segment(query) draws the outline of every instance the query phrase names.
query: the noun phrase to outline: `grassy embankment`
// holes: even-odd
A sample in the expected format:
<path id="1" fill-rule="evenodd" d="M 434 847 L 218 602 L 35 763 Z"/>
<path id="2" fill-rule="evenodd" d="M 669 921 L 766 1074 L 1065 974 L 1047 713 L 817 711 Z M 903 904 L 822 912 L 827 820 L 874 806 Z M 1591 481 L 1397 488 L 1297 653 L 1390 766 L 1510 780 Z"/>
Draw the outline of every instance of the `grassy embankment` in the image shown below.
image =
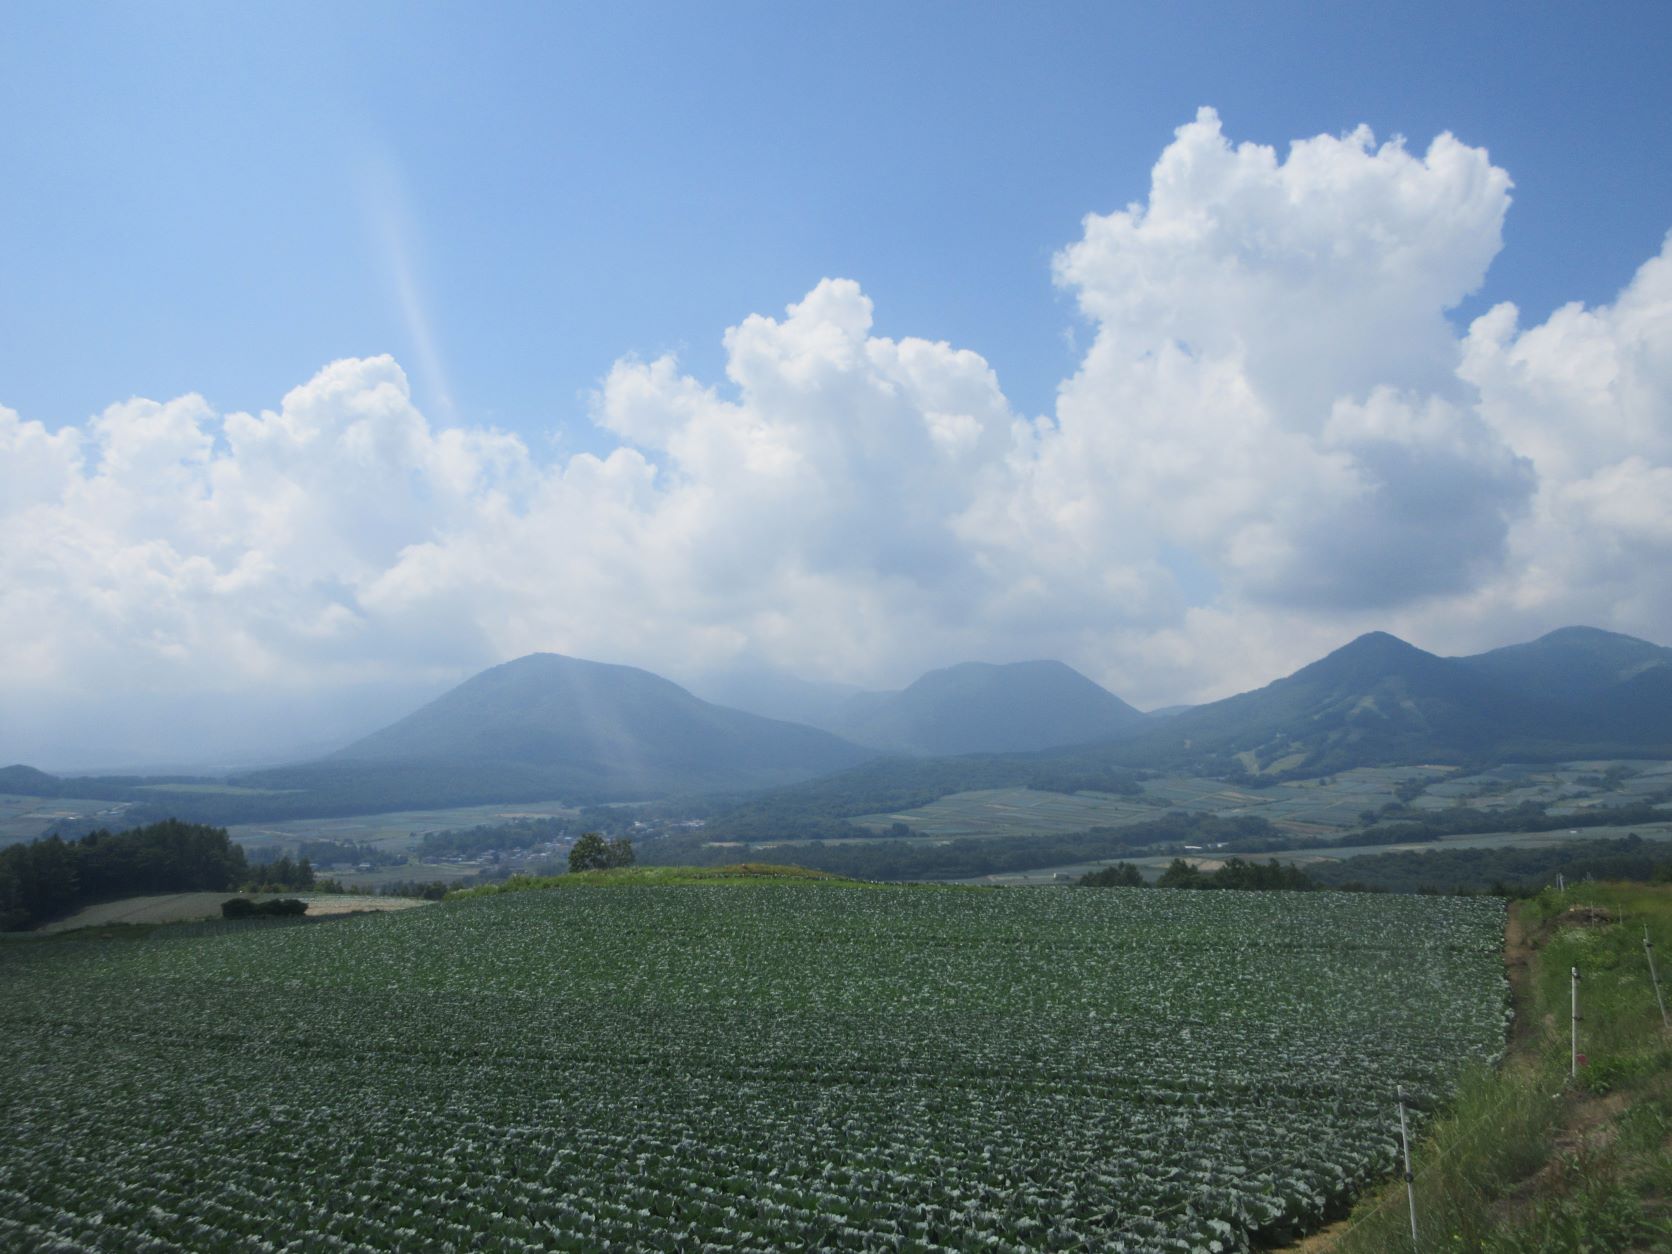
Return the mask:
<path id="1" fill-rule="evenodd" d="M 1493 1252 L 1662 1250 L 1672 1248 L 1672 1034 L 1662 1024 L 1643 944 L 1645 931 L 1653 942 L 1664 994 L 1672 1001 L 1672 887 L 1586 884 L 1517 904 L 1510 923 L 1507 956 L 1518 1009 L 1510 1050 L 1502 1068 L 1468 1076 L 1449 1112 L 1414 1151 L 1418 1251 L 1477 1250 Z M 1405 1184 L 1396 1181 L 1360 1205 L 1348 1221 L 1304 1244 L 1303 1249 L 1354 1254 L 1413 1248 Z M 1580 971 L 1579 1078 L 1570 1076 L 1571 969 Z"/>

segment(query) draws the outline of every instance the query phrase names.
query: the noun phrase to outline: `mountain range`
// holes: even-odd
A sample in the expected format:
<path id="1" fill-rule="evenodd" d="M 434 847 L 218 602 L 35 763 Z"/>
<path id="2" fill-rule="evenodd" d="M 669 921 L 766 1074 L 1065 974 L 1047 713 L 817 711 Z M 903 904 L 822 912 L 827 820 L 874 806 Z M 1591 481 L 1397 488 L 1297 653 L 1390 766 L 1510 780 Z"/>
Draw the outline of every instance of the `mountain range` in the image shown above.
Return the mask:
<path id="1" fill-rule="evenodd" d="M 1356 765 L 1633 755 L 1672 756 L 1672 650 L 1621 634 L 1570 626 L 1533 641 L 1472 656 L 1445 658 L 1424 651 L 1384 632 L 1370 633 L 1266 687 L 1180 712 L 1116 749 L 1112 756 L 1127 764 L 1195 764 L 1256 773 L 1320 774 Z"/>
<path id="2" fill-rule="evenodd" d="M 59 779 L 19 766 L 0 771 L 0 789 L 35 795 L 132 796 L 218 821 L 554 798 L 593 802 L 695 792 L 739 792 L 823 777 L 886 756 L 1027 755 L 1030 762 L 1087 767 L 1180 769 L 1235 776 L 1320 775 L 1356 765 L 1627 756 L 1672 757 L 1672 649 L 1593 628 L 1571 626 L 1529 642 L 1467 657 L 1438 657 L 1383 632 L 1369 633 L 1266 687 L 1200 706 L 1148 717 L 1060 662 L 967 663 L 932 672 L 899 692 L 847 694 L 829 710 L 820 729 L 707 702 L 647 670 L 538 653 L 486 670 L 386 728 L 313 762 L 232 776 L 233 792 L 218 795 L 136 780 Z M 904 760 L 898 768 L 867 766 L 867 777 L 924 773 Z"/>

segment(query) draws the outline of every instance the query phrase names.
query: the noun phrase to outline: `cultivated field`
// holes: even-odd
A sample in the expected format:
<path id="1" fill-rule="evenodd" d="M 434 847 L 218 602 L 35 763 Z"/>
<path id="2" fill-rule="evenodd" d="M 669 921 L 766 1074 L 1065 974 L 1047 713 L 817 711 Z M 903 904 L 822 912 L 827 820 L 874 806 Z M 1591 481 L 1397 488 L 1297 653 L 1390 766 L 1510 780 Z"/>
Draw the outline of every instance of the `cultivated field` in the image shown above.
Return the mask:
<path id="1" fill-rule="evenodd" d="M 289 851 L 303 840 L 326 840 L 372 844 L 388 852 L 405 853 L 413 851 L 419 838 L 428 833 L 502 823 L 516 818 L 557 816 L 574 818 L 579 811 L 560 802 L 517 802 L 458 808 L 417 810 L 332 818 L 305 819 L 272 823 L 231 825 L 228 830 L 233 839 L 253 852 L 275 845 Z M 427 867 L 400 868 L 400 879 L 440 878 Z"/>
<path id="2" fill-rule="evenodd" d="M 116 820 L 125 806 L 121 803 L 91 799 L 47 798 L 0 793 L 0 846 L 35 840 L 41 836 L 54 824 L 62 820 L 90 818 Z"/>
<path id="3" fill-rule="evenodd" d="M 938 839 L 1023 835 L 1059 834 L 1103 826 L 1118 826 L 1160 816 L 1165 810 L 1134 798 L 1087 792 L 1072 794 L 1037 791 L 1019 787 L 958 792 L 911 811 L 863 816 L 852 821 L 859 825 L 882 829 L 897 821 L 903 821 L 918 835 Z"/>
<path id="4" fill-rule="evenodd" d="M 1491 810 L 1531 802 L 1548 806 L 1554 815 L 1638 802 L 1672 789 L 1672 762 L 1602 761 L 1533 766 L 1509 765 L 1466 776 L 1444 767 L 1357 768 L 1319 779 L 1296 781 L 1253 790 L 1202 777 L 1162 777 L 1144 781 L 1142 796 L 1128 797 L 1097 793 L 1062 794 L 1017 788 L 957 793 L 910 811 L 863 816 L 853 822 L 879 830 L 901 821 L 913 831 L 912 840 L 1055 835 L 1098 827 L 1120 827 L 1156 818 L 1172 810 L 1198 811 L 1222 817 L 1261 816 L 1297 841 L 1294 851 L 1275 851 L 1277 856 L 1298 861 L 1340 858 L 1368 852 L 1388 852 L 1408 846 L 1357 846 L 1350 835 L 1365 826 L 1365 816 L 1398 799 L 1400 787 L 1421 783 L 1425 790 L 1410 803 L 1420 810 L 1438 811 L 1463 804 Z M 1647 837 L 1664 835 L 1663 825 L 1638 823 L 1624 828 L 1598 827 L 1537 833 L 1501 832 L 1449 838 L 1436 844 L 1463 848 L 1543 844 L 1637 833 Z M 1046 883 L 1107 864 L 1103 862 L 1048 867 L 991 877 L 996 883 Z M 1160 869 L 1173 855 L 1133 861 Z M 1672 807 L 1668 807 L 1666 829 L 1672 830 Z"/>
<path id="5" fill-rule="evenodd" d="M 1591 840 L 1614 840 L 1634 834 L 1646 840 L 1672 840 L 1672 817 L 1667 822 L 1530 832 L 1501 831 L 1444 837 L 1429 842 L 1364 845 L 1305 846 L 1238 855 L 1250 861 L 1273 859 L 1305 868 L 1358 856 L 1408 852 L 1424 853 L 1446 849 L 1533 848 L 1573 844 Z M 1086 862 L 989 875 L 961 882 L 975 884 L 1012 886 L 1057 884 L 1120 861 L 1133 862 L 1153 881 L 1180 854 L 1170 854 L 1104 858 Z M 1225 855 L 1183 853 L 1183 860 L 1209 871 L 1221 865 Z"/>
<path id="6" fill-rule="evenodd" d="M 1205 812 L 1222 816 L 1261 815 L 1280 828 L 1302 837 L 1328 836 L 1363 825 L 1361 816 L 1396 800 L 1398 785 L 1410 780 L 1441 781 L 1449 775 L 1445 768 L 1419 767 L 1359 768 L 1322 779 L 1299 781 L 1254 790 L 1203 777 L 1175 776 L 1145 780 L 1141 797 L 1087 792 L 1068 794 L 1013 788 L 964 792 L 948 796 L 914 810 L 864 816 L 853 821 L 879 830 L 900 821 L 925 838 L 950 838 L 1065 833 L 1095 827 L 1116 827 L 1149 820 L 1175 809 Z"/>
<path id="7" fill-rule="evenodd" d="M 185 1246 L 561 1249 L 1128 1249 L 1242 1248 L 1314 1224 L 1395 1162 L 1395 1084 L 1431 1102 L 1467 1063 L 1499 1052 L 1506 1020 L 1499 902 L 1476 899 L 1344 895 L 779 887 L 596 887 L 500 894 L 386 916 L 224 931 L 214 925 L 99 946 L 47 940 L 0 949 L 0 1026 L 11 1058 L 0 1078 L 0 1244 L 13 1248 Z"/>

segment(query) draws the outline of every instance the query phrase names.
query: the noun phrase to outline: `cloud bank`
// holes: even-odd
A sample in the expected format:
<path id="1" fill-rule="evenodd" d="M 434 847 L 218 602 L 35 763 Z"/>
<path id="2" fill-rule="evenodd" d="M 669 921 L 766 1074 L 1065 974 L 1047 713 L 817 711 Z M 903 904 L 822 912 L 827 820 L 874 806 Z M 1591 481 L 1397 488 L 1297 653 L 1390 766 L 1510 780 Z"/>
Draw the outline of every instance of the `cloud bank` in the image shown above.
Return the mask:
<path id="1" fill-rule="evenodd" d="M 874 335 L 872 305 L 856 281 L 826 278 L 777 318 L 755 313 L 725 332 L 726 379 L 693 379 L 673 357 L 618 360 L 599 384 L 590 417 L 618 442 L 612 452 L 542 462 L 517 437 L 474 426 L 439 428 L 414 407 L 404 372 L 390 357 L 335 361 L 262 414 L 216 414 L 200 397 L 127 401 L 57 433 L 0 407 L 0 693 L 15 711 L 88 694 L 309 691 L 373 684 L 433 685 L 536 648 L 638 664 L 686 678 L 757 664 L 812 677 L 887 685 L 961 658 L 1062 657 L 1140 705 L 1211 698 L 1266 681 L 1371 626 L 1444 650 L 1485 647 L 1581 620 L 1659 639 L 1672 605 L 1672 241 L 1606 308 L 1565 307 L 1533 327 L 1505 303 L 1460 330 L 1446 315 L 1481 282 L 1499 247 L 1512 184 L 1482 151 L 1443 134 L 1419 154 L 1360 130 L 1273 148 L 1231 142 L 1206 108 L 1161 153 L 1146 202 L 1085 218 L 1082 235 L 1056 256 L 1052 275 L 1090 325 L 1090 345 L 1048 416 L 1018 414 L 980 354 L 944 343 Z M 0 749 L 23 755 L 30 740 L 10 718 Z"/>

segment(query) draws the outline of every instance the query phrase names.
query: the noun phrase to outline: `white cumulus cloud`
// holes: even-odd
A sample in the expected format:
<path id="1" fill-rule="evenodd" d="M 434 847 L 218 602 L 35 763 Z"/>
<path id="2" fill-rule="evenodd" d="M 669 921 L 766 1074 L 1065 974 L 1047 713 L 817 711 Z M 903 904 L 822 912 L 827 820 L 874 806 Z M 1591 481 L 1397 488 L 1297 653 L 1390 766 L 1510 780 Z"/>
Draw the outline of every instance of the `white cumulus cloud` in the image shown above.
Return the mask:
<path id="1" fill-rule="evenodd" d="M 1090 345 L 1047 416 L 1016 413 L 989 363 L 968 347 L 874 334 L 872 304 L 855 281 L 826 278 L 778 317 L 752 313 L 725 333 L 725 378 L 694 379 L 674 357 L 620 359 L 600 379 L 590 417 L 618 443 L 609 453 L 540 461 L 516 437 L 478 426 L 437 426 L 415 408 L 402 368 L 386 357 L 334 362 L 262 414 L 218 414 L 200 397 L 125 401 L 58 433 L 0 407 L 0 697 L 14 712 L 82 694 L 313 691 L 372 683 L 430 685 L 535 648 L 637 663 L 687 678 L 746 664 L 878 685 L 962 658 L 1063 657 L 1140 704 L 1213 697 L 1270 679 L 1366 628 L 1387 627 L 1432 647 L 1477 648 L 1579 620 L 1656 637 L 1672 614 L 1672 342 L 1672 243 L 1607 307 L 1567 306 L 1533 327 L 1503 305 L 1459 329 L 1450 316 L 1498 253 L 1511 183 L 1482 151 L 1444 134 L 1419 153 L 1361 130 L 1273 148 L 1227 140 L 1217 115 L 1205 109 L 1161 153 L 1146 202 L 1088 217 L 1053 269 L 1091 327 Z M 14 716 L 0 724 L 0 756 L 28 756 L 31 732 Z"/>

